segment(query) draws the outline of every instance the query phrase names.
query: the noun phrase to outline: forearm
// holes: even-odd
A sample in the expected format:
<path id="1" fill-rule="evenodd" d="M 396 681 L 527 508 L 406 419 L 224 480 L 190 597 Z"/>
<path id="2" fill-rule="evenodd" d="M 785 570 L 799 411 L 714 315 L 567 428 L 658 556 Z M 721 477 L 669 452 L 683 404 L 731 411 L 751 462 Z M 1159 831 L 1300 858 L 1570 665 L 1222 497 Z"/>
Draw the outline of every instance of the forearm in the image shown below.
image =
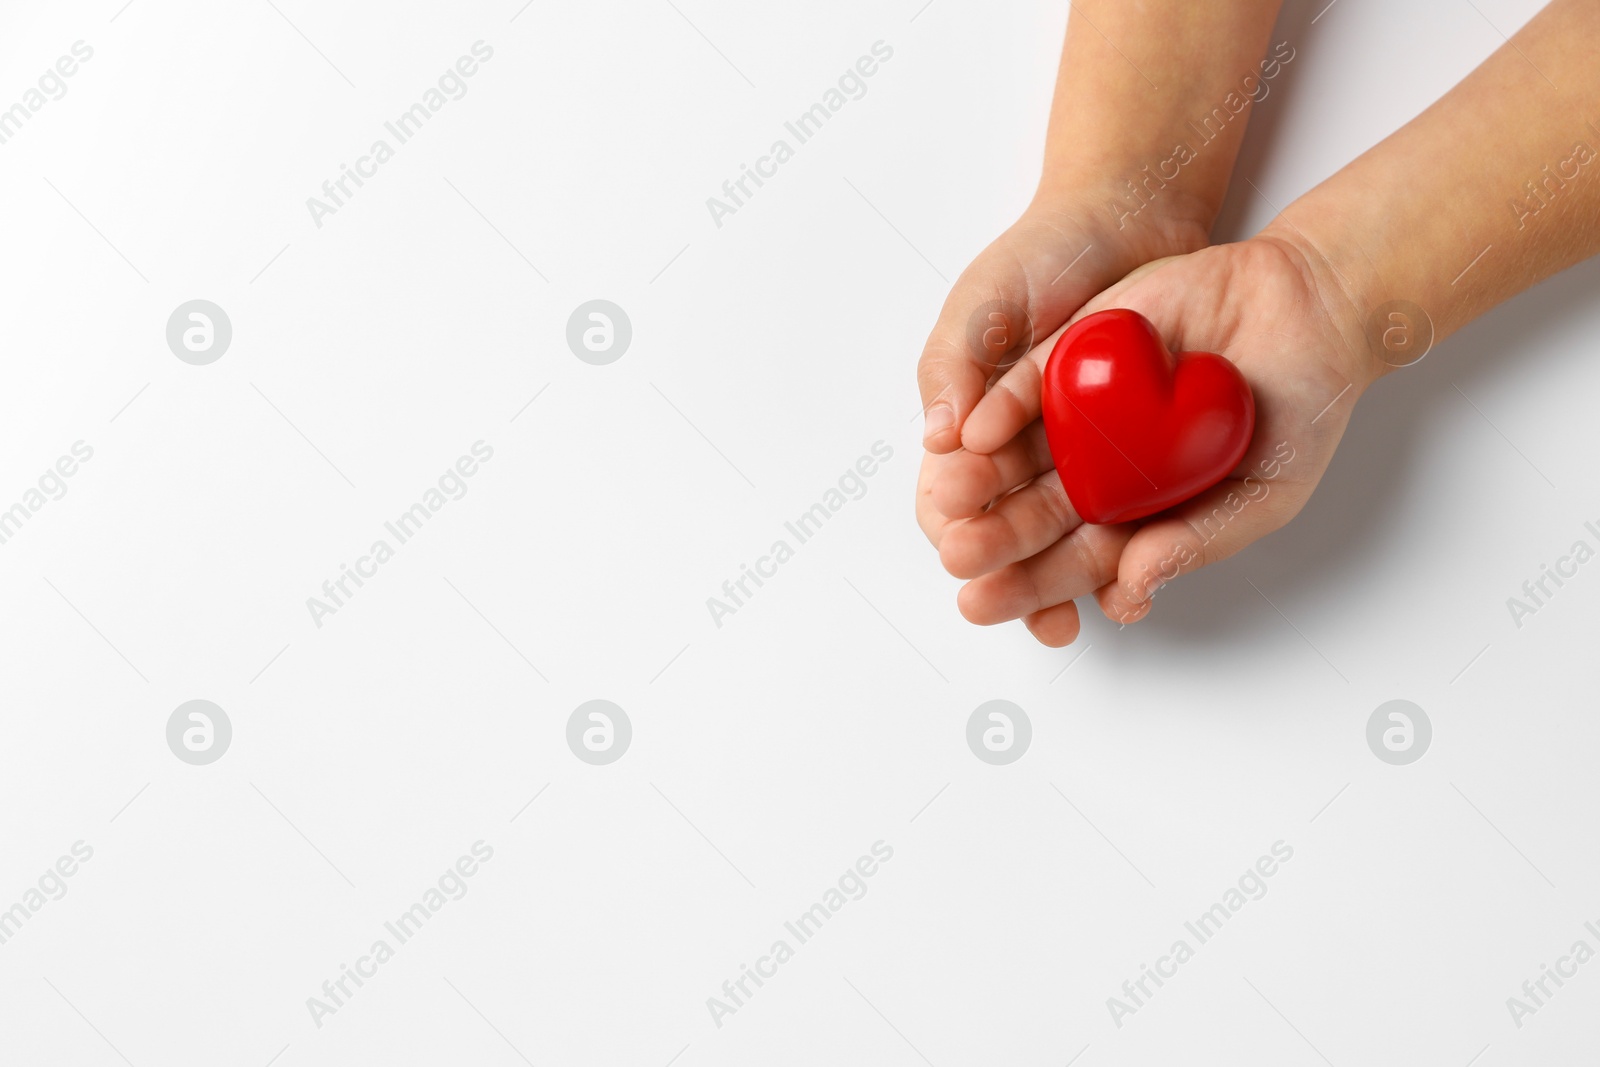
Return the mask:
<path id="1" fill-rule="evenodd" d="M 1094 189 L 1106 202 L 1100 208 L 1115 229 L 1148 221 L 1147 213 L 1194 222 L 1206 233 L 1221 205 L 1251 109 L 1269 95 L 1284 65 L 1295 57 L 1287 42 L 1268 53 L 1268 41 L 1281 0 L 1232 0 L 1198 3 L 1193 0 L 1147 0 L 1139 5 L 1109 0 L 1078 0 L 1072 6 L 1051 115 L 1040 196 L 1047 199 Z"/>
<path id="2" fill-rule="evenodd" d="M 1375 310 L 1395 300 L 1416 304 L 1427 315 L 1436 342 L 1531 285 L 1600 252 L 1600 5 L 1594 0 L 1555 0 L 1473 73 L 1427 111 L 1290 206 L 1265 232 L 1305 246 L 1324 292 L 1333 292 L 1359 330 Z M 1372 378 L 1405 363 L 1363 337 L 1351 342 L 1368 350 Z"/>

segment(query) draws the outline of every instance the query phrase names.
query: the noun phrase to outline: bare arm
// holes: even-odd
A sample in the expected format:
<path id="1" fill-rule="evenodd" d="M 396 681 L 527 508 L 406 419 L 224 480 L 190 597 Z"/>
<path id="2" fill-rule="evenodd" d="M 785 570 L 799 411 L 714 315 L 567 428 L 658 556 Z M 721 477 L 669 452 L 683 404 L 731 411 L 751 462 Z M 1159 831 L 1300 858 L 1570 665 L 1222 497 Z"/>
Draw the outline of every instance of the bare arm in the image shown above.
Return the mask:
<path id="1" fill-rule="evenodd" d="M 1266 233 L 1306 247 L 1321 289 L 1348 303 L 1351 332 L 1361 329 L 1374 310 L 1394 300 L 1414 303 L 1426 313 L 1439 340 L 1488 310 L 1547 277 L 1600 252 L 1600 5 L 1590 0 L 1555 0 L 1503 47 L 1427 111 L 1288 207 Z M 1379 347 L 1369 365 L 1373 379 L 1408 361 Z"/>
<path id="2" fill-rule="evenodd" d="M 1272 91 L 1272 81 L 1294 54 L 1288 44 L 1268 52 L 1268 40 L 1281 0 L 1145 0 L 1139 5 L 1105 0 L 1079 0 L 1072 4 L 1048 132 L 1043 172 L 1036 196 L 1021 219 L 973 262 L 954 285 L 926 345 L 919 367 L 927 449 L 942 455 L 963 446 L 962 427 L 1008 347 L 1054 331 L 1091 296 L 1143 263 L 1203 247 L 1222 200 L 1251 109 Z M 976 332 L 988 347 L 975 348 L 973 322 L 993 313 L 1000 328 Z"/>

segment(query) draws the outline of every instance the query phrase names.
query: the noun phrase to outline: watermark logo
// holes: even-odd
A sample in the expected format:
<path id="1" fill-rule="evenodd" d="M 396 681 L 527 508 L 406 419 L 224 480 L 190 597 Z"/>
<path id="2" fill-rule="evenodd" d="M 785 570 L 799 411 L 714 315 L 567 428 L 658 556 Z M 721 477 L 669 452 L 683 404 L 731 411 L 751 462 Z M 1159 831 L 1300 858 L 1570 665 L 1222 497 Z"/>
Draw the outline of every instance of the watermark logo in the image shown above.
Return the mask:
<path id="1" fill-rule="evenodd" d="M 38 479 L 36 485 L 25 490 L 18 502 L 7 507 L 0 501 L 0 544 L 6 544 L 18 533 L 26 522 L 49 502 L 61 499 L 68 491 L 67 480 L 94 456 L 94 449 L 81 439 L 71 445 L 70 454 L 62 454 L 52 466 L 46 469 Z"/>
<path id="2" fill-rule="evenodd" d="M 1541 563 L 1539 575 L 1524 582 L 1521 589 L 1524 599 L 1515 596 L 1507 598 L 1507 607 L 1515 627 L 1520 630 L 1523 626 L 1525 618 L 1537 614 L 1569 580 L 1578 576 L 1581 567 L 1596 556 L 1595 548 L 1586 539 L 1580 538 L 1574 542 L 1567 553 L 1557 558 L 1553 566 Z M 1596 544 L 1600 544 L 1600 526 L 1593 521 L 1585 522 L 1585 531 L 1595 538 Z"/>
<path id="3" fill-rule="evenodd" d="M 1568 156 L 1552 165 L 1545 165 L 1537 178 L 1524 182 L 1517 196 L 1508 200 L 1511 212 L 1518 219 L 1518 231 L 1525 229 L 1529 220 L 1561 198 L 1566 192 L 1568 185 L 1582 177 L 1583 168 L 1596 161 L 1597 153 L 1586 141 L 1576 141 Z"/>
<path id="4" fill-rule="evenodd" d="M 1015 363 L 1034 346 L 1036 339 L 1035 326 L 1026 309 L 1010 301 L 999 299 L 981 304 L 969 318 L 966 331 L 968 351 L 982 354 L 987 364 L 996 372 L 1003 371 Z"/>
<path id="5" fill-rule="evenodd" d="M 601 766 L 611 764 L 622 757 L 631 745 L 632 732 L 631 721 L 623 709 L 611 701 L 596 699 L 581 704 L 572 713 L 567 722 L 566 735 L 568 746 L 579 759 L 592 765 Z"/>
<path id="6" fill-rule="evenodd" d="M 974 755 L 983 762 L 998 766 L 1014 763 L 1024 755 L 1030 746 L 1032 734 L 1031 722 L 1026 712 L 1013 702 L 997 699 L 980 704 L 969 717 L 966 730 L 967 742 Z"/>
<path id="7" fill-rule="evenodd" d="M 470 846 L 470 854 L 463 854 L 441 872 L 435 883 L 427 887 L 420 896 L 395 918 L 383 923 L 385 936 L 374 939 L 366 953 L 355 958 L 353 966 L 341 963 L 338 975 L 323 982 L 319 995 L 314 994 L 305 1000 L 311 1021 L 318 1030 L 324 1027 L 327 1017 L 337 1014 L 367 982 L 377 977 L 381 968 L 395 956 L 398 949 L 415 937 L 448 904 L 463 898 L 470 889 L 469 882 L 494 855 L 494 848 L 480 838 Z"/>
<path id="8" fill-rule="evenodd" d="M 710 217 L 717 229 L 723 228 L 726 219 L 745 207 L 766 183 L 777 176 L 781 167 L 795 156 L 798 147 L 808 142 L 851 101 L 861 99 L 868 91 L 868 82 L 894 55 L 893 47 L 881 39 L 871 44 L 870 53 L 862 55 L 838 77 L 835 85 L 826 89 L 819 100 L 792 120 L 784 123 L 784 135 L 773 139 L 766 153 L 755 159 L 754 164 L 742 164 L 738 175 L 724 181 L 719 195 L 709 196 L 705 202 Z"/>
<path id="9" fill-rule="evenodd" d="M 786 536 L 775 539 L 764 554 L 756 557 L 753 565 L 741 562 L 739 575 L 722 583 L 721 594 L 707 597 L 706 606 L 714 627 L 721 629 L 725 619 L 741 610 L 767 582 L 777 576 L 782 565 L 794 558 L 798 548 L 813 539 L 822 528 L 850 502 L 862 499 L 868 491 L 868 482 L 894 455 L 893 448 L 881 439 L 872 444 L 869 454 L 862 455 L 835 480 L 807 510 L 783 524 Z"/>
<path id="10" fill-rule="evenodd" d="M 62 899 L 68 892 L 67 880 L 79 871 L 81 865 L 93 857 L 94 849 L 81 839 L 71 844 L 70 853 L 61 855 L 52 866 L 46 868 L 37 879 L 36 886 L 29 886 L 22 894 L 20 900 L 0 911 L 0 945 L 4 945 L 17 935 L 25 924 L 48 903 Z"/>
<path id="11" fill-rule="evenodd" d="M 1254 104 L 1260 104 L 1271 92 L 1270 82 L 1281 74 L 1283 68 L 1296 59 L 1297 51 L 1286 41 L 1281 41 L 1259 64 L 1259 73 L 1249 72 L 1209 111 L 1187 121 L 1183 139 L 1176 144 L 1171 154 L 1151 165 L 1145 165 L 1138 174 L 1124 180 L 1125 192 L 1108 204 L 1120 230 L 1158 198 L 1162 191 L 1179 178 L 1184 168 L 1194 162 L 1208 145 L 1219 139 Z"/>
<path id="12" fill-rule="evenodd" d="M 1390 366 L 1401 368 L 1420 362 L 1430 351 L 1435 339 L 1435 328 L 1428 313 L 1417 304 L 1404 300 L 1393 300 L 1380 305 L 1372 311 L 1367 320 L 1365 332 L 1369 350 Z"/>
<path id="13" fill-rule="evenodd" d="M 1175 939 L 1164 954 L 1156 957 L 1153 965 L 1141 962 L 1138 977 L 1124 981 L 1120 993 L 1107 998 L 1106 1005 L 1115 1027 L 1120 1030 L 1129 1016 L 1135 1015 L 1148 1004 L 1167 981 L 1176 977 L 1181 967 L 1195 957 L 1198 949 L 1214 938 L 1232 918 L 1240 913 L 1248 903 L 1262 899 L 1269 891 L 1268 880 L 1293 858 L 1294 847 L 1281 839 L 1271 845 L 1270 853 L 1259 856 L 1220 897 L 1195 919 L 1184 923 L 1185 936 Z"/>
<path id="14" fill-rule="evenodd" d="M 620 306 L 608 300 L 594 299 L 579 305 L 568 319 L 566 330 L 567 343 L 574 355 L 585 363 L 598 366 L 612 363 L 623 357 L 631 342 L 632 331 L 630 318 Z"/>
<path id="15" fill-rule="evenodd" d="M 227 314 L 220 306 L 209 300 L 194 299 L 180 305 L 171 313 L 166 328 L 167 343 L 174 355 L 181 360 L 192 365 L 201 366 L 215 362 L 225 354 L 231 343 L 232 333 L 231 322 Z"/>
<path id="16" fill-rule="evenodd" d="M 60 100 L 68 93 L 68 85 L 64 79 L 71 78 L 79 71 L 81 63 L 87 63 L 94 55 L 94 49 L 82 40 L 77 40 L 70 48 L 71 55 L 60 55 L 53 68 L 46 68 L 37 79 L 37 88 L 30 87 L 24 91 L 20 101 L 7 107 L 0 103 L 0 144 L 5 144 L 18 134 L 27 122 L 50 102 Z"/>
<path id="17" fill-rule="evenodd" d="M 470 454 L 463 454 L 438 477 L 434 486 L 425 490 L 418 501 L 383 525 L 387 536 L 374 539 L 365 554 L 357 557 L 353 566 L 341 562 L 339 576 L 324 581 L 321 589 L 322 597 L 307 597 L 306 606 L 311 619 L 317 629 L 322 629 L 326 617 L 337 614 L 368 581 L 376 577 L 384 565 L 394 558 L 398 549 L 413 539 L 434 516 L 449 503 L 463 498 L 469 490 L 469 481 L 494 455 L 494 448 L 481 439 L 470 445 Z"/>
<path id="18" fill-rule="evenodd" d="M 1381 704 L 1369 718 L 1366 728 L 1367 743 L 1374 755 L 1385 763 L 1398 766 L 1408 765 L 1421 759 L 1431 745 L 1432 733 L 1431 721 L 1425 711 L 1413 702 L 1397 699 Z"/>
<path id="19" fill-rule="evenodd" d="M 850 902 L 862 899 L 868 893 L 868 883 L 894 856 L 894 848 L 881 838 L 870 846 L 870 854 L 864 854 L 842 872 L 834 884 L 827 887 L 819 898 L 793 919 L 783 922 L 784 935 L 775 939 L 763 954 L 756 957 L 753 966 L 741 962 L 738 976 L 724 981 L 719 994 L 707 997 L 706 1006 L 715 1029 L 720 1029 L 770 980 L 778 976 L 780 968 L 795 956 L 797 949 L 807 943 Z"/>
<path id="20" fill-rule="evenodd" d="M 174 710 L 167 723 L 166 736 L 169 747 L 180 760 L 191 765 L 207 765 L 220 759 L 230 747 L 232 736 L 231 722 L 226 712 L 218 705 L 210 701 L 197 699 L 185 702 Z"/>
<path id="21" fill-rule="evenodd" d="M 395 157 L 398 148 L 411 140 L 450 102 L 462 99 L 468 92 L 468 82 L 494 55 L 494 49 L 481 39 L 471 44 L 470 55 L 463 54 L 439 75 L 435 85 L 425 89 L 418 100 L 383 126 L 387 137 L 374 138 L 367 152 L 355 158 L 354 167 L 341 163 L 339 176 L 323 181 L 321 195 L 308 197 L 305 205 L 316 229 L 324 228 L 324 219 L 346 207 L 368 180 L 376 178 L 382 166 Z"/>
<path id="22" fill-rule="evenodd" d="M 1122 613 L 1118 620 L 1123 626 L 1135 621 L 1144 609 L 1143 603 L 1201 558 L 1201 549 L 1218 538 L 1229 523 L 1251 504 L 1263 501 L 1271 492 L 1271 484 L 1297 456 L 1297 452 L 1286 439 L 1277 445 L 1272 456 L 1258 462 L 1256 470 L 1245 476 L 1238 491 L 1229 491 L 1221 504 L 1197 522 L 1193 519 L 1186 520 L 1199 540 L 1198 546 L 1175 541 L 1167 557 L 1152 571 L 1146 564 L 1141 578 L 1129 580 L 1123 584 L 1140 603 L 1131 611 Z"/>
<path id="23" fill-rule="evenodd" d="M 1579 938 L 1571 946 L 1567 953 L 1555 959 L 1554 966 L 1541 963 L 1539 976 L 1523 982 L 1520 996 L 1507 997 L 1506 1006 L 1515 1029 L 1522 1029 L 1528 1016 L 1536 1015 L 1569 980 L 1577 977 L 1581 967 L 1596 956 L 1596 952 L 1587 938 Z M 1585 933 L 1600 942 L 1600 926 L 1594 921 L 1585 922 Z"/>

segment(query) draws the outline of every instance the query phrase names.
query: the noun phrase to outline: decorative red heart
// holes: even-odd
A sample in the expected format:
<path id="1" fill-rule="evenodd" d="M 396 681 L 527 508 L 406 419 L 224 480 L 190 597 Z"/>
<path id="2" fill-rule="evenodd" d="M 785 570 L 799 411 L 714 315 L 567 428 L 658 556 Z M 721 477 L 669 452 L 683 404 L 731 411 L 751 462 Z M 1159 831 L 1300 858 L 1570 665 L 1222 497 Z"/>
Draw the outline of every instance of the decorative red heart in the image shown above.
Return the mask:
<path id="1" fill-rule="evenodd" d="M 1085 317 L 1068 329 L 1054 347 L 1044 370 L 1042 397 L 1043 420 L 1053 460 L 1071 502 L 1085 523 L 1111 524 L 1145 517 L 1191 498 L 1221 481 L 1241 461 L 1254 432 L 1254 400 L 1248 384 L 1233 362 L 1215 354 L 1199 352 L 1170 353 L 1152 324 L 1138 312 L 1113 308 Z"/>

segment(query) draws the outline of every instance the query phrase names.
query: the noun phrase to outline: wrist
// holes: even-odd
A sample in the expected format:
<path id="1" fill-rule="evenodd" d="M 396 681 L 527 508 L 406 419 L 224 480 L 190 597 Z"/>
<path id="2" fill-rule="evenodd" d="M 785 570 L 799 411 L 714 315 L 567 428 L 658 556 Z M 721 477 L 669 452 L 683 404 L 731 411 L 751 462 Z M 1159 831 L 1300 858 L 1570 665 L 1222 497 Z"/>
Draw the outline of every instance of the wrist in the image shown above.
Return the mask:
<path id="1" fill-rule="evenodd" d="M 1273 82 L 1296 56 L 1293 47 L 1282 41 L 1268 54 L 1268 42 L 1282 0 L 1237 0 L 1222 4 L 1196 4 L 1179 0 L 1146 0 L 1134 5 L 1107 0 L 1080 0 L 1072 6 L 1045 146 L 1040 194 L 1048 199 L 1088 188 L 1100 192 L 1094 206 L 1118 233 L 1137 227 L 1199 236 L 1172 245 L 1179 254 L 1204 247 L 1224 199 L 1250 116 L 1272 94 Z"/>
<path id="2" fill-rule="evenodd" d="M 1301 272 L 1317 312 L 1339 340 L 1336 368 L 1359 394 L 1380 377 L 1420 359 L 1432 344 L 1434 333 L 1432 321 L 1421 307 L 1387 290 L 1369 258 L 1345 236 L 1355 229 L 1352 215 L 1328 204 L 1307 201 L 1316 194 L 1308 194 L 1252 238 L 1271 242 L 1289 255 Z M 1328 220 L 1327 228 L 1318 226 L 1313 219 Z"/>
<path id="3" fill-rule="evenodd" d="M 1112 281 L 1153 260 L 1195 252 L 1209 244 L 1210 227 L 1218 206 L 1169 182 L 1164 189 L 1150 181 L 1147 188 L 1134 183 L 1144 165 L 1106 163 L 1097 165 L 1097 174 L 1046 171 L 1025 214 L 1039 219 L 1060 221 L 1068 218 L 1095 243 L 1110 251 L 1119 269 Z"/>

